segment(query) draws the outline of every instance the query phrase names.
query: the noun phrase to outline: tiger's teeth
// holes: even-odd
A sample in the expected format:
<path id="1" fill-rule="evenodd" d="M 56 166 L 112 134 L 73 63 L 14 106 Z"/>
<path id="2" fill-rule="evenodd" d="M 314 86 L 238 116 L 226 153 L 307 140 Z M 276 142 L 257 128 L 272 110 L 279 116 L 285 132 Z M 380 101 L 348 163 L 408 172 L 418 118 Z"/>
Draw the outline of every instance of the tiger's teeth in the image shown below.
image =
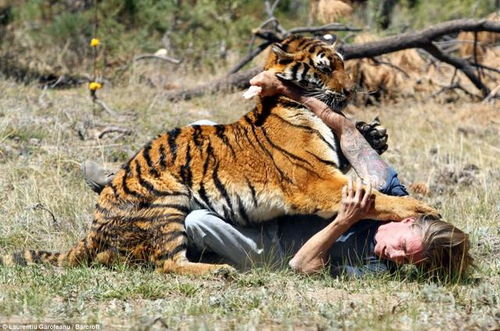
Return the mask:
<path id="1" fill-rule="evenodd" d="M 250 99 L 260 94 L 262 90 L 262 87 L 258 86 L 252 86 L 254 85 L 250 86 L 248 90 L 247 90 L 243 93 L 243 97 L 246 99 Z"/>

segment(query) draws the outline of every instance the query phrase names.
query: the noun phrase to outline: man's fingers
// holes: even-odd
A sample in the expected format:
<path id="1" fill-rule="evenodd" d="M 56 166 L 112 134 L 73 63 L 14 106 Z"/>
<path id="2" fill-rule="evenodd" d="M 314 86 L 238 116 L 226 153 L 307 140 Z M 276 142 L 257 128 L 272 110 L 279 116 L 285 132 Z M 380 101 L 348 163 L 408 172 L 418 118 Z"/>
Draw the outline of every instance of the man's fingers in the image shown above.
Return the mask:
<path id="1" fill-rule="evenodd" d="M 347 192 L 348 197 L 352 197 L 353 195 L 353 185 L 352 178 L 349 177 L 348 183 Z"/>
<path id="2" fill-rule="evenodd" d="M 360 178 L 358 178 L 356 182 L 356 188 L 354 197 L 355 201 L 359 201 L 361 198 L 362 193 L 363 195 L 362 188 L 362 183 Z"/>
<path id="3" fill-rule="evenodd" d="M 366 205 L 365 210 L 368 211 L 373 208 L 374 208 L 375 204 L 375 197 L 374 195 L 370 195 Z"/>
<path id="4" fill-rule="evenodd" d="M 371 183 L 369 183 L 366 188 L 361 202 L 361 206 L 364 207 L 368 206 L 368 202 L 371 197 L 372 187 Z"/>
<path id="5" fill-rule="evenodd" d="M 343 186 L 342 191 L 342 200 L 345 201 L 347 197 L 347 186 Z"/>
<path id="6" fill-rule="evenodd" d="M 262 84 L 263 76 L 264 78 L 264 73 L 262 72 L 252 78 L 250 81 L 250 84 L 258 86 Z"/>
<path id="7" fill-rule="evenodd" d="M 262 86 L 271 85 L 274 79 L 273 78 L 275 77 L 273 73 L 267 71 L 263 71 L 252 78 L 250 80 L 250 84 L 253 85 L 258 86 Z"/>

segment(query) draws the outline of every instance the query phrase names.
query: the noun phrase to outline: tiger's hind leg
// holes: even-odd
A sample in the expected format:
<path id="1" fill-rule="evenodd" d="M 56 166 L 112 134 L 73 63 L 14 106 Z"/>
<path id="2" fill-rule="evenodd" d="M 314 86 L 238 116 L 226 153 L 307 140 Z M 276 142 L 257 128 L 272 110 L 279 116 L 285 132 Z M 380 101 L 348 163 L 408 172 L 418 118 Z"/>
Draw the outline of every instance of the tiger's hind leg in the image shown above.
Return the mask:
<path id="1" fill-rule="evenodd" d="M 184 224 L 185 215 L 182 216 L 178 215 L 172 217 L 169 222 L 155 226 L 155 233 L 153 241 L 152 253 L 150 259 L 156 265 L 157 271 L 164 273 L 172 273 L 190 275 L 202 275 L 212 273 L 222 273 L 233 272 L 234 268 L 225 264 L 218 264 L 196 263 L 191 262 L 186 258 L 187 244 L 187 235 L 185 231 Z"/>

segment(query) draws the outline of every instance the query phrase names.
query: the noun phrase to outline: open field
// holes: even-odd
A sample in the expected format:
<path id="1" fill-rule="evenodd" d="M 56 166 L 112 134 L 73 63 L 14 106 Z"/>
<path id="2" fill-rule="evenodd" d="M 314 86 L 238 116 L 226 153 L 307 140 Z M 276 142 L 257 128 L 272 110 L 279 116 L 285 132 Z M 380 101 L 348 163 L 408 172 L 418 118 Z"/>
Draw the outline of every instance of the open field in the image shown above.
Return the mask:
<path id="1" fill-rule="evenodd" d="M 350 114 L 357 119 L 371 120 L 377 114 L 389 131 L 389 150 L 384 156 L 398 169 L 404 184 L 424 183 L 431 193 L 419 196 L 439 208 L 445 218 L 470 233 L 478 268 L 467 279 L 451 284 L 435 283 L 419 279 L 412 270 L 403 270 L 396 276 L 378 276 L 358 280 L 334 279 L 326 275 L 303 277 L 286 270 L 274 271 L 259 269 L 225 280 L 214 278 L 194 278 L 158 274 L 148 269 L 130 269 L 119 266 L 114 269 L 96 268 L 59 269 L 50 267 L 0 268 L 0 325 L 5 322 L 76 322 L 99 323 L 108 328 L 120 327 L 138 329 L 161 328 L 159 318 L 171 328 L 196 329 L 338 329 L 496 329 L 500 328 L 500 237 L 499 216 L 500 172 L 499 156 L 500 104 L 484 104 L 467 102 L 447 103 L 442 100 L 424 100 L 416 98 L 393 104 L 359 109 L 351 108 Z M 80 174 L 79 163 L 90 158 L 114 169 L 160 131 L 201 119 L 208 119 L 223 123 L 235 120 L 252 107 L 252 101 L 244 101 L 239 93 L 205 97 L 175 104 L 163 101 L 159 91 L 133 82 L 126 88 L 106 87 L 100 94 L 110 106 L 123 116 L 114 117 L 92 105 L 86 89 L 44 92 L 36 87 L 19 85 L 10 81 L 0 81 L 0 214 L 0 254 L 23 248 L 65 250 L 82 237 L 90 223 L 95 196 L 86 186 Z M 131 135 L 107 134 L 101 139 L 95 138 L 108 126 L 119 126 L 133 130 Z"/>

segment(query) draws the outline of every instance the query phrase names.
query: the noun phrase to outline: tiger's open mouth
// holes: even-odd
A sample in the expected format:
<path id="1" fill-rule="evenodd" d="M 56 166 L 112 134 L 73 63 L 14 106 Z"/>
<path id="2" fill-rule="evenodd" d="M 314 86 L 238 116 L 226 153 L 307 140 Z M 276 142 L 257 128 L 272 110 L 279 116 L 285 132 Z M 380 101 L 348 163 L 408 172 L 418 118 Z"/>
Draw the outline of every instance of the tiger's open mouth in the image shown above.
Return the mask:
<path id="1" fill-rule="evenodd" d="M 310 96 L 316 98 L 321 101 L 328 105 L 333 111 L 339 113 L 348 105 L 349 97 L 343 93 L 336 92 L 329 90 L 306 90 L 305 93 L 306 96 Z"/>
<path id="2" fill-rule="evenodd" d="M 328 105 L 334 112 L 340 113 L 346 107 L 348 102 L 350 98 L 346 93 L 338 92 L 329 89 L 325 89 L 324 83 L 317 81 L 310 81 L 304 80 L 298 81 L 289 78 L 282 73 L 278 73 L 276 76 L 283 81 L 290 83 L 294 85 L 303 91 L 304 95 L 316 98 L 321 101 Z"/>

